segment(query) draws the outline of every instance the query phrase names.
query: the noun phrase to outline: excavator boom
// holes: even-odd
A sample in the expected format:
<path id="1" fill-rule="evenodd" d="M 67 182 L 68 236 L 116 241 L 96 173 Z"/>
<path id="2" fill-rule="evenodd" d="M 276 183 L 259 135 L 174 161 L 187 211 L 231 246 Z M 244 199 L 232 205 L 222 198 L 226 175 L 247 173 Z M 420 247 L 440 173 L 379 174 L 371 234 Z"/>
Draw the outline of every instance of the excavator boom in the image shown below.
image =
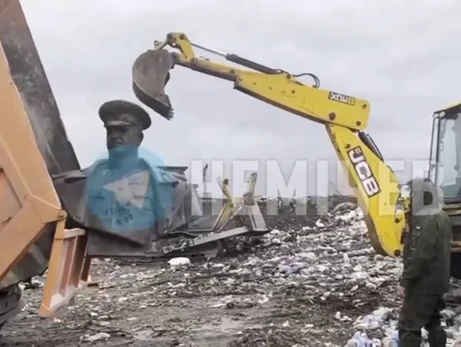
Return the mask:
<path id="1" fill-rule="evenodd" d="M 148 50 L 137 58 L 133 66 L 133 88 L 136 96 L 145 104 L 167 119 L 171 119 L 173 109 L 168 96 L 164 93 L 164 86 L 168 83 L 170 76 L 169 70 L 177 64 L 205 74 L 234 82 L 235 89 L 272 105 L 316 122 L 334 124 L 357 130 L 366 129 L 368 121 L 370 105 L 367 101 L 331 91 L 319 89 L 320 82 L 316 76 L 308 73 L 299 75 L 308 75 L 314 78 L 315 83 L 314 87 L 307 86 L 297 80 L 296 76 L 278 69 L 272 69 L 240 57 L 234 54 L 225 54 L 226 58 L 232 62 L 248 67 L 253 70 L 243 70 L 236 67 L 215 63 L 207 59 L 196 57 L 191 44 L 185 34 L 177 33 L 168 34 L 167 40 L 161 43 L 157 42 L 155 50 Z M 163 48 L 167 45 L 180 48 L 181 53 L 171 53 Z"/>
<path id="2" fill-rule="evenodd" d="M 331 141 L 349 177 L 351 185 L 355 190 L 361 207 L 364 213 L 372 245 L 378 254 L 394 256 L 400 255 L 402 250 L 402 234 L 405 226 L 404 213 L 405 205 L 400 195 L 400 186 L 396 177 L 391 168 L 387 166 L 377 148 L 369 136 L 362 131 L 367 127 L 370 110 L 370 104 L 365 100 L 332 91 L 319 88 L 319 80 L 312 74 L 294 75 L 280 69 L 273 69 L 232 54 L 219 54 L 229 61 L 245 67 L 246 69 L 218 63 L 195 55 L 193 47 L 204 48 L 191 42 L 184 33 L 169 33 L 164 41 L 155 43 L 155 48 L 143 53 L 135 60 L 132 71 L 134 92 L 140 101 L 167 119 L 172 119 L 173 112 L 170 100 L 164 89 L 170 78 L 170 70 L 177 65 L 233 82 L 235 89 L 284 110 L 315 122 L 324 124 Z M 314 86 L 305 85 L 297 77 L 308 75 L 314 78 Z M 166 49 L 167 45 L 178 51 L 171 52 Z M 212 50 L 205 48 L 209 52 L 218 53 Z"/>

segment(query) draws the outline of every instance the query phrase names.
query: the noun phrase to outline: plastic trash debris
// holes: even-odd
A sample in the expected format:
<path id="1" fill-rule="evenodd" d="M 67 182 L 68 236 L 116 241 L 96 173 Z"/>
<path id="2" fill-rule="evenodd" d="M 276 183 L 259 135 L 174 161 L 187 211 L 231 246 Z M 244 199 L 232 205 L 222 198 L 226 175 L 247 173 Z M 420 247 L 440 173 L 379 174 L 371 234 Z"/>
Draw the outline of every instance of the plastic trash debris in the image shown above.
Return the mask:
<path id="1" fill-rule="evenodd" d="M 376 310 L 371 313 L 373 314 L 370 314 L 359 320 L 356 325 L 359 328 L 368 330 L 372 330 L 377 329 L 383 326 L 384 322 L 388 319 L 390 314 L 392 311 L 391 309 L 383 307 L 381 307 Z"/>
<path id="2" fill-rule="evenodd" d="M 325 226 L 325 224 L 320 221 L 322 220 L 318 219 L 315 223 L 316 227 L 320 228 L 324 228 Z"/>
<path id="3" fill-rule="evenodd" d="M 168 261 L 168 262 L 170 266 L 180 266 L 189 265 L 191 262 L 189 258 L 183 257 L 176 257 L 178 258 L 173 258 Z"/>
<path id="4" fill-rule="evenodd" d="M 391 335 L 383 339 L 383 347 L 398 347 L 399 345 L 399 335 L 397 330 L 394 330 L 391 334 Z"/>
<path id="5" fill-rule="evenodd" d="M 366 333 L 364 333 L 356 332 L 352 338 L 348 341 L 345 347 L 376 347 L 373 341 L 369 339 Z"/>
<path id="6" fill-rule="evenodd" d="M 89 342 L 91 343 L 99 341 L 106 341 L 112 336 L 109 334 L 104 332 L 100 332 L 93 335 L 91 335 L 87 334 L 80 337 L 80 342 Z"/>
<path id="7" fill-rule="evenodd" d="M 332 210 L 332 214 L 334 215 L 339 212 L 344 212 L 348 210 L 355 210 L 357 209 L 357 205 L 355 203 L 349 202 L 344 202 L 339 204 Z"/>

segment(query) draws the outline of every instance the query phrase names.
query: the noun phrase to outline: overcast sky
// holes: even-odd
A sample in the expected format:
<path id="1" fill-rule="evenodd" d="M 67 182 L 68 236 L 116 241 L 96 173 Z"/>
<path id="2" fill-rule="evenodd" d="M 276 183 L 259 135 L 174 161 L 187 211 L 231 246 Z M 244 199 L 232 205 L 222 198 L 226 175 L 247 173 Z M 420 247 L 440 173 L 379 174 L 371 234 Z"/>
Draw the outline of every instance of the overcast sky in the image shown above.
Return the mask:
<path id="1" fill-rule="evenodd" d="M 125 99 L 137 102 L 131 89 L 131 69 L 134 59 L 171 31 L 184 31 L 193 42 L 230 53 L 235 53 L 266 65 L 294 73 L 313 72 L 320 78 L 322 88 L 366 99 L 371 102 L 371 116 L 368 130 L 387 160 L 423 160 L 428 157 L 432 112 L 459 100 L 461 49 L 458 45 L 461 4 L 460 0 L 351 0 L 347 1 L 263 0 L 179 0 L 163 2 L 148 0 L 85 0 L 75 1 L 21 0 L 22 4 L 68 132 L 82 166 L 87 166 L 105 152 L 105 132 L 97 113 L 99 106 L 109 99 Z M 175 109 L 175 119 L 168 121 L 150 111 L 154 125 L 146 131 L 144 146 L 162 156 L 168 165 L 189 165 L 194 160 L 225 160 L 227 165 L 234 159 L 261 160 L 260 178 L 264 183 L 264 160 L 277 160 L 287 175 L 297 160 L 308 160 L 311 189 L 319 184 L 313 184 L 316 160 L 332 159 L 331 166 L 335 165 L 336 156 L 323 126 L 279 110 L 231 89 L 233 84 L 178 67 L 173 72 L 167 90 Z M 198 55 L 214 56 L 198 51 Z"/>

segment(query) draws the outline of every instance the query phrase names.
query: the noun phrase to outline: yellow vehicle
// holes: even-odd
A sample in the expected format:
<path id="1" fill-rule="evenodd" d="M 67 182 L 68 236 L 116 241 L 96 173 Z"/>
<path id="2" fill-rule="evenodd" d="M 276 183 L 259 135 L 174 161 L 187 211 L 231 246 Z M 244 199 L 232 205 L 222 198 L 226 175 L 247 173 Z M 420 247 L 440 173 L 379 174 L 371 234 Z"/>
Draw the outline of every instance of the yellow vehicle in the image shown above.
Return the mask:
<path id="1" fill-rule="evenodd" d="M 360 206 L 364 213 L 372 246 L 379 255 L 398 256 L 402 253 L 405 224 L 404 212 L 408 205 L 408 197 L 404 196 L 397 178 L 390 167 L 386 165 L 381 154 L 369 135 L 364 132 L 368 124 L 370 112 L 370 104 L 365 100 L 336 92 L 319 88 L 319 79 L 314 75 L 310 74 L 293 75 L 285 71 L 264 66 L 233 54 L 226 54 L 192 43 L 184 33 L 168 33 L 163 42 L 156 41 L 154 48 L 146 51 L 137 58 L 133 66 L 133 90 L 140 101 L 167 119 L 172 119 L 173 113 L 169 98 L 163 89 L 170 79 L 170 69 L 177 65 L 199 72 L 233 82 L 233 88 L 288 112 L 325 125 L 326 131 L 340 160 L 349 176 L 349 180 L 356 193 Z M 458 266 L 459 236 L 456 232 L 461 224 L 461 136 L 460 104 L 435 113 L 432 139 L 431 162 L 431 175 L 433 180 L 440 181 L 437 177 L 441 163 L 446 167 L 454 168 L 454 183 L 441 182 L 441 187 L 445 193 L 446 209 L 451 216 L 454 226 L 453 259 L 452 274 L 456 277 L 461 277 L 461 273 Z M 222 56 L 228 61 L 240 65 L 248 69 L 213 62 L 209 59 L 196 56 L 194 47 Z M 304 84 L 297 77 L 308 75 L 314 79 L 314 85 L 310 86 Z M 174 48 L 173 53 L 166 49 L 167 45 Z"/>
<path id="2" fill-rule="evenodd" d="M 137 58 L 133 66 L 133 89 L 139 100 L 167 119 L 171 119 L 173 115 L 169 98 L 164 92 L 164 88 L 170 77 L 170 69 L 177 65 L 183 66 L 199 72 L 232 81 L 235 89 L 277 107 L 310 120 L 324 124 L 333 145 L 350 178 L 352 185 L 355 189 L 360 205 L 365 215 L 372 245 L 379 254 L 395 256 L 400 254 L 402 249 L 401 237 L 405 224 L 403 208 L 395 209 L 399 204 L 400 188 L 399 183 L 391 168 L 385 164 L 381 155 L 371 139 L 363 130 L 367 127 L 370 113 L 370 104 L 365 100 L 331 91 L 320 89 L 318 77 L 309 73 L 315 80 L 314 86 L 308 86 L 299 81 L 298 77 L 287 72 L 270 68 L 232 54 L 219 54 L 231 62 L 241 65 L 252 70 L 246 70 L 231 66 L 226 66 L 195 55 L 193 47 L 204 48 L 190 42 L 185 33 L 169 33 L 165 41 L 155 43 L 155 49 L 146 51 Z M 170 52 L 164 48 L 168 45 L 177 49 L 177 52 Z M 205 47 L 207 51 L 216 52 Z"/>

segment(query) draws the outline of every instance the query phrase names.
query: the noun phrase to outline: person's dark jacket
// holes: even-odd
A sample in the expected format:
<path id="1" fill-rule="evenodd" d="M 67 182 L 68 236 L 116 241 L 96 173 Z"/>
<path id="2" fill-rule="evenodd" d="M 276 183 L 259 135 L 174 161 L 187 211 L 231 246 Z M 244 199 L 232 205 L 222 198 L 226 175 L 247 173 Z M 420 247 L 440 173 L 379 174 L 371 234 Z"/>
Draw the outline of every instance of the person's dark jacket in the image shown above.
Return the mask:
<path id="1" fill-rule="evenodd" d="M 413 209 L 414 213 L 411 219 L 409 231 L 406 237 L 404 247 L 403 258 L 404 268 L 401 279 L 401 284 L 406 290 L 416 294 L 426 294 L 441 295 L 449 291 L 451 256 L 452 225 L 448 216 L 439 206 L 437 203 L 430 208 L 424 207 Z M 417 198 L 419 193 L 416 193 Z"/>

